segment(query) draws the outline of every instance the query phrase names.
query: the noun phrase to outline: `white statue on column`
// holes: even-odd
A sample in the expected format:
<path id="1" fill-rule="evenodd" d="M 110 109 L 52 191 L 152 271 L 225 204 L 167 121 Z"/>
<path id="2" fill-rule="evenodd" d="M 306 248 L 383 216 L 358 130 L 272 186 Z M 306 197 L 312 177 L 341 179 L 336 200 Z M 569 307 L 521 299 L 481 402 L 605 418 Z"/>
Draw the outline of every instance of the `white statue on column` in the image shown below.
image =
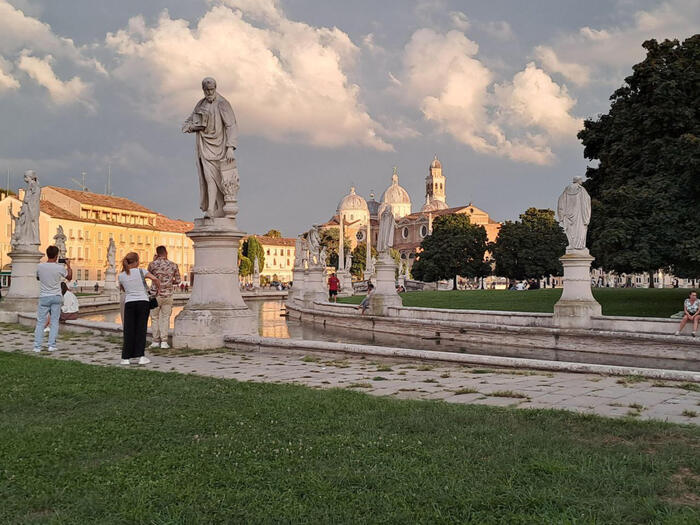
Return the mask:
<path id="1" fill-rule="evenodd" d="M 393 213 L 392 214 L 391 206 L 386 205 L 380 215 L 379 229 L 377 243 L 377 251 L 381 254 L 388 253 L 394 242 L 394 233 L 396 225 Z"/>
<path id="2" fill-rule="evenodd" d="M 349 272 L 351 268 L 352 264 L 352 254 L 349 250 L 345 257 L 345 264 L 344 268 Z"/>
<path id="3" fill-rule="evenodd" d="M 345 269 L 344 264 L 345 260 L 344 259 L 344 216 L 341 212 L 340 217 L 339 235 L 338 258 L 338 270 L 341 271 Z"/>
<path id="4" fill-rule="evenodd" d="M 588 224 L 590 223 L 591 213 L 591 200 L 589 195 L 582 185 L 583 178 L 578 176 L 574 178 L 572 183 L 566 187 L 564 191 L 558 199 L 557 208 L 558 220 L 565 232 L 568 240 L 567 252 L 575 251 L 586 251 L 586 240 Z"/>
<path id="5" fill-rule="evenodd" d="M 114 239 L 110 236 L 107 252 L 107 261 L 108 269 L 114 271 L 116 270 L 116 247 Z"/>
<path id="6" fill-rule="evenodd" d="M 237 147 L 237 125 L 235 115 L 229 102 L 216 91 L 216 82 L 211 76 L 202 80 L 203 97 L 196 105 L 192 113 L 183 125 L 182 131 L 186 133 L 196 133 L 196 153 L 200 187 L 200 208 L 204 213 L 204 217 L 228 217 L 235 218 L 238 209 L 236 201 L 239 187 L 239 180 L 234 151 Z"/>
<path id="7" fill-rule="evenodd" d="M 314 225 L 308 232 L 307 240 L 309 249 L 309 266 L 316 266 L 320 267 L 322 265 L 320 253 L 321 249 L 320 237 L 317 225 Z"/>
<path id="8" fill-rule="evenodd" d="M 303 235 L 298 235 L 295 241 L 295 253 L 294 268 L 303 268 L 304 252 L 304 242 Z"/>
<path id="9" fill-rule="evenodd" d="M 53 236 L 54 241 L 54 245 L 59 249 L 59 258 L 65 258 L 66 254 L 66 240 L 67 238 L 61 225 L 57 226 L 57 233 Z"/>
<path id="10" fill-rule="evenodd" d="M 14 231 L 11 238 L 11 245 L 13 250 L 23 247 L 35 249 L 40 244 L 39 233 L 40 199 L 41 191 L 36 174 L 33 170 L 27 170 L 24 175 L 24 179 L 27 185 L 21 207 L 17 216 L 13 215 L 10 209 L 10 215 L 15 224 Z"/>

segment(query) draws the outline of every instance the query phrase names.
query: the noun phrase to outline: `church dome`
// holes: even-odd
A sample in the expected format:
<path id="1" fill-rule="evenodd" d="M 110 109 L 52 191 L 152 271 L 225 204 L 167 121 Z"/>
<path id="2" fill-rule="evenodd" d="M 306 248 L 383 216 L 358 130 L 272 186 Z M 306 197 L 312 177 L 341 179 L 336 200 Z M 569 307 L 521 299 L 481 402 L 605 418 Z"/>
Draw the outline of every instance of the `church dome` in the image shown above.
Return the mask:
<path id="1" fill-rule="evenodd" d="M 367 204 L 369 212 L 371 216 L 377 216 L 380 204 L 379 202 L 375 200 L 375 195 L 372 191 L 372 193 L 370 193 L 370 199 L 367 200 Z"/>
<path id="2" fill-rule="evenodd" d="M 437 155 L 435 155 L 433 160 L 430 165 L 430 168 L 435 168 L 442 169 L 441 162 L 438 160 Z"/>
<path id="3" fill-rule="evenodd" d="M 410 206 L 411 201 L 408 193 L 398 182 L 398 175 L 395 167 L 392 177 L 392 184 L 386 189 L 381 198 L 381 203 L 396 204 L 407 204 Z"/>
<path id="4" fill-rule="evenodd" d="M 435 199 L 431 199 L 428 197 L 426 197 L 426 203 L 421 207 L 421 212 L 431 212 L 446 209 L 449 207 L 445 202 Z"/>
<path id="5" fill-rule="evenodd" d="M 340 214 L 341 212 L 354 211 L 360 211 L 369 212 L 367 203 L 364 198 L 356 194 L 354 186 L 350 188 L 350 193 L 342 198 L 338 205 L 337 209 L 337 213 Z"/>

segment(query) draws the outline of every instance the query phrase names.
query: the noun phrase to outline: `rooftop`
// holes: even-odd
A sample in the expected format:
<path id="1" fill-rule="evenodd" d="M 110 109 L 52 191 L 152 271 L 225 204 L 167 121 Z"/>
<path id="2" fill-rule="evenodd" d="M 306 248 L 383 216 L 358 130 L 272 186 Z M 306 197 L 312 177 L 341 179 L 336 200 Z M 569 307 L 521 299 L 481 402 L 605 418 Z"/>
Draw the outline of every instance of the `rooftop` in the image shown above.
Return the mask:
<path id="1" fill-rule="evenodd" d="M 126 198 L 94 193 L 85 191 L 80 191 L 64 188 L 52 186 L 47 186 L 41 189 L 51 189 L 78 201 L 83 204 L 94 206 L 114 208 L 118 209 L 155 215 L 155 212 L 131 200 Z"/>

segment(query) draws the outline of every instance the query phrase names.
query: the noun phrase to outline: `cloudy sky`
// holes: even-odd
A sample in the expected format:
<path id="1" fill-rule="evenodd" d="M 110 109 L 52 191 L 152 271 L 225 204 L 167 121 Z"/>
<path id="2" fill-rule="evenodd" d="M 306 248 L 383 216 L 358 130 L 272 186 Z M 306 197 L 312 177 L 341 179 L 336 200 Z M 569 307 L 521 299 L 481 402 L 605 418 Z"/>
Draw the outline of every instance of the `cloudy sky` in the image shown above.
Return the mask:
<path id="1" fill-rule="evenodd" d="M 176 218 L 189 219 L 199 215 L 193 137 L 180 132 L 181 123 L 201 96 L 201 78 L 214 75 L 221 93 L 232 103 L 239 122 L 240 224 L 246 231 L 262 233 L 273 227 L 290 236 L 330 217 L 352 184 L 366 197 L 372 189 L 379 196 L 391 180 L 392 166 L 398 166 L 400 180 L 419 210 L 424 198 L 424 178 L 434 153 L 443 161 L 450 206 L 473 202 L 499 220 L 512 219 L 529 206 L 552 207 L 559 192 L 572 176 L 584 174 L 586 163 L 576 135 L 583 119 L 607 111 L 609 96 L 644 56 L 641 44 L 647 38 L 687 38 L 700 28 L 700 3 L 695 0 L 640 1 L 516 0 L 477 1 L 437 0 L 148 0 L 0 0 L 0 187 L 9 168 L 16 189 L 23 169 L 36 168 L 43 184 L 74 186 L 70 179 L 86 170 L 89 189 L 104 192 L 107 169 L 111 164 L 113 191 Z"/>

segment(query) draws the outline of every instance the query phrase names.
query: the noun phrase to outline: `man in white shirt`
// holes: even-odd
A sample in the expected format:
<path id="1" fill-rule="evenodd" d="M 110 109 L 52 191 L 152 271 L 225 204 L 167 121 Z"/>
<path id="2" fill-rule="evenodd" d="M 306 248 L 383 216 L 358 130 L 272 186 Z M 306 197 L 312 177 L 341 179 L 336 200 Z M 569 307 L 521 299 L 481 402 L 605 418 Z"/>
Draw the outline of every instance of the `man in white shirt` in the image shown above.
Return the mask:
<path id="1" fill-rule="evenodd" d="M 46 250 L 47 262 L 39 264 L 37 268 L 37 278 L 40 282 L 40 291 L 34 342 L 34 352 L 40 352 L 42 346 L 44 329 L 47 317 L 50 313 L 51 318 L 49 336 L 49 352 L 56 351 L 56 339 L 58 334 L 59 320 L 63 299 L 60 286 L 64 279 L 72 279 L 72 271 L 69 261 L 65 259 L 65 264 L 58 262 L 59 249 L 55 246 L 49 246 Z"/>

